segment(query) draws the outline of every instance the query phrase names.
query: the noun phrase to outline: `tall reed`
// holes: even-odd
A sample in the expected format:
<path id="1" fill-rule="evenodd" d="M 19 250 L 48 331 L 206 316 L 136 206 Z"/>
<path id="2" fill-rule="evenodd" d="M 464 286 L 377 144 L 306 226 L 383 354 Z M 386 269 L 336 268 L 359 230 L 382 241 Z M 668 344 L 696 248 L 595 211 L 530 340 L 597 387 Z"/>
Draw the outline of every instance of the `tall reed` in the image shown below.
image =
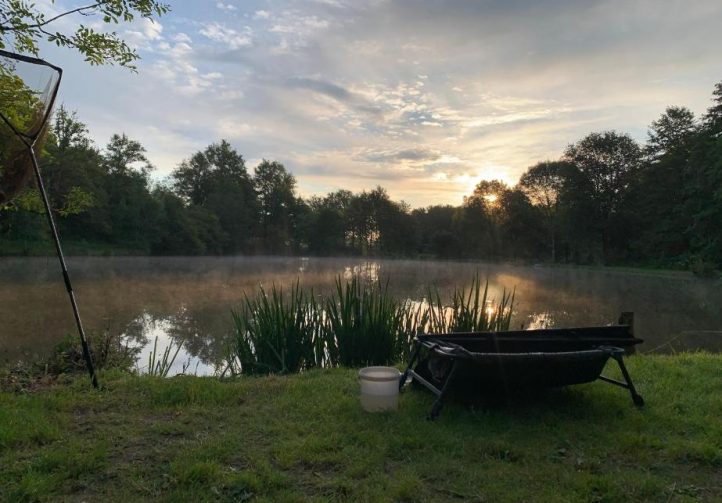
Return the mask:
<path id="1" fill-rule="evenodd" d="M 331 346 L 331 364 L 344 366 L 379 365 L 392 363 L 398 360 L 398 338 L 403 335 L 401 321 L 403 313 L 402 306 L 388 294 L 388 284 L 370 284 L 354 276 L 350 282 L 343 282 L 337 277 L 335 294 L 328 298 L 325 304 L 326 308 L 328 340 L 334 342 Z"/>
<path id="2" fill-rule="evenodd" d="M 174 343 L 171 342 L 165 349 L 162 355 L 158 354 L 157 349 L 158 337 L 155 337 L 154 346 L 152 352 L 149 354 L 148 367 L 147 371 L 148 375 L 162 377 L 167 377 L 172 366 L 183 345 L 182 342 L 177 345 L 171 357 L 171 352 L 173 349 Z"/>
<path id="3" fill-rule="evenodd" d="M 468 292 L 463 288 L 454 290 L 451 299 L 451 305 L 447 306 L 442 303 L 438 289 L 428 292 L 428 303 L 424 320 L 424 331 L 429 333 L 475 332 L 492 331 L 504 331 L 509 329 L 515 297 L 515 289 L 510 293 L 503 291 L 501 300 L 497 302 L 489 298 L 489 285 L 487 280 L 482 291 L 480 275 L 476 274 L 473 279 Z"/>
<path id="4" fill-rule="evenodd" d="M 483 286 L 478 273 L 472 280 L 470 289 L 454 289 L 449 305 L 443 304 L 439 289 L 430 290 L 426 302 L 398 301 L 389 292 L 388 283 L 368 282 L 355 275 L 348 281 L 337 276 L 334 292 L 318 300 L 312 292 L 304 292 L 297 281 L 287 294 L 273 284 L 269 295 L 262 286 L 254 297 L 246 296 L 240 309 L 232 312 L 236 332 L 234 353 L 227 360 L 240 363 L 240 372 L 244 374 L 291 373 L 314 367 L 379 365 L 392 364 L 405 359 L 417 334 L 509 330 L 516 293 L 504 291 L 498 304 L 489 298 L 488 281 Z M 236 372 L 235 366 L 228 364 L 232 374 Z"/>
<path id="5" fill-rule="evenodd" d="M 255 297 L 251 298 L 247 296 L 241 310 L 232 312 L 236 331 L 236 353 L 244 373 L 288 373 L 297 372 L 305 368 L 324 365 L 326 342 L 324 338 L 326 332 L 323 328 L 323 314 L 312 292 L 306 294 L 296 282 L 292 287 L 289 295 L 284 295 L 283 289 L 273 285 L 269 296 L 262 286 Z"/>

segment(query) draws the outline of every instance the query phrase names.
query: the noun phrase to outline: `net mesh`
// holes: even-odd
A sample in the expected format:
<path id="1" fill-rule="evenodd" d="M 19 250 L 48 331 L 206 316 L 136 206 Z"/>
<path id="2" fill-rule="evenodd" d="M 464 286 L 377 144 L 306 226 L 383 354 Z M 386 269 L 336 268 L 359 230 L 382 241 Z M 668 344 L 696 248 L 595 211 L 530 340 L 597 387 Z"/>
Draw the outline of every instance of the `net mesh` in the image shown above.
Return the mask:
<path id="1" fill-rule="evenodd" d="M 26 187 L 32 175 L 32 164 L 27 145 L 32 145 L 36 153 L 41 149 L 46 133 L 47 125 L 61 76 L 59 70 L 39 60 L 35 60 L 0 51 L 0 207 L 10 201 Z"/>

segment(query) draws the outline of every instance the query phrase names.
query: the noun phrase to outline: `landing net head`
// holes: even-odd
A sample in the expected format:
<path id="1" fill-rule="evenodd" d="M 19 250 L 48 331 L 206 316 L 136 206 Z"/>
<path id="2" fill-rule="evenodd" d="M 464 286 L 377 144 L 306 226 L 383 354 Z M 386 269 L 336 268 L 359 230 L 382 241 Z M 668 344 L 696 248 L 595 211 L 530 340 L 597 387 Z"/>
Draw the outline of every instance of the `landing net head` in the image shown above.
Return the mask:
<path id="1" fill-rule="evenodd" d="M 0 206 L 10 201 L 26 187 L 32 175 L 30 148 L 38 152 L 45 138 L 48 124 L 59 86 L 62 73 L 61 69 L 42 60 L 0 50 Z"/>

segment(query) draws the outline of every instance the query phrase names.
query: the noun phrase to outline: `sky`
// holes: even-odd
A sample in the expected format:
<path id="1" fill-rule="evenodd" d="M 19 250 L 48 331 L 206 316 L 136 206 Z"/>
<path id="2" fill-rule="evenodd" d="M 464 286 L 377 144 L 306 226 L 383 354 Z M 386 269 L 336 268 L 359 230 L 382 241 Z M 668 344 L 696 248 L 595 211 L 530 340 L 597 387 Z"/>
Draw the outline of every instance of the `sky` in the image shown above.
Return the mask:
<path id="1" fill-rule="evenodd" d="M 262 158 L 280 161 L 297 177 L 299 194 L 307 197 L 343 188 L 358 191 L 384 186 L 393 198 L 420 207 L 436 204 L 460 204 L 480 179 L 498 179 L 513 185 L 528 167 L 539 161 L 560 158 L 566 146 L 593 131 L 618 130 L 644 142 L 648 125 L 670 105 L 685 105 L 699 115 L 709 106 L 713 85 L 722 79 L 722 3 L 718 0 L 544 0 L 368 0 L 167 0 L 173 11 L 156 21 L 138 20 L 115 28 L 142 55 L 137 74 L 115 67 L 90 67 L 71 51 L 43 45 L 41 56 L 65 68 L 59 100 L 86 122 L 97 145 L 102 147 L 113 133 L 123 132 L 145 145 L 157 180 L 163 180 L 185 157 L 225 138 L 244 156 L 250 171 Z M 72 0 L 42 0 L 37 3 L 50 12 L 82 5 Z M 58 28 L 93 19 L 77 18 L 59 21 Z"/>

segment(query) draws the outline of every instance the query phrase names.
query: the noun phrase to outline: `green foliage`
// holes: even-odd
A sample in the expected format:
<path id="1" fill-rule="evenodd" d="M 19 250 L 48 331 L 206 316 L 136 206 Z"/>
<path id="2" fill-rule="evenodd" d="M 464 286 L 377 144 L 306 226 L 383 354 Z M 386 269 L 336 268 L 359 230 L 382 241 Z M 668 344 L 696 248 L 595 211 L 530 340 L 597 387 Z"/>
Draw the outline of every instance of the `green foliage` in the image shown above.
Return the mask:
<path id="1" fill-rule="evenodd" d="M 94 206 L 95 203 L 93 195 L 79 187 L 72 187 L 69 192 L 65 197 L 64 206 L 57 211 L 61 216 L 66 217 L 70 215 L 76 215 L 87 211 Z"/>
<path id="2" fill-rule="evenodd" d="M 129 23 L 138 17 L 152 20 L 165 14 L 170 10 L 169 5 L 155 0 L 103 0 L 91 1 L 86 5 L 74 8 L 49 17 L 33 3 L 23 0 L 0 0 L 0 48 L 10 47 L 19 52 L 37 56 L 39 52 L 39 41 L 45 40 L 60 47 L 66 47 L 76 50 L 92 65 L 115 64 L 135 70 L 134 62 L 139 59 L 137 52 L 133 49 L 115 32 L 109 32 L 81 24 L 71 32 L 54 31 L 52 26 L 55 21 L 66 16 L 94 17 L 106 24 L 116 25 L 122 23 Z"/>

